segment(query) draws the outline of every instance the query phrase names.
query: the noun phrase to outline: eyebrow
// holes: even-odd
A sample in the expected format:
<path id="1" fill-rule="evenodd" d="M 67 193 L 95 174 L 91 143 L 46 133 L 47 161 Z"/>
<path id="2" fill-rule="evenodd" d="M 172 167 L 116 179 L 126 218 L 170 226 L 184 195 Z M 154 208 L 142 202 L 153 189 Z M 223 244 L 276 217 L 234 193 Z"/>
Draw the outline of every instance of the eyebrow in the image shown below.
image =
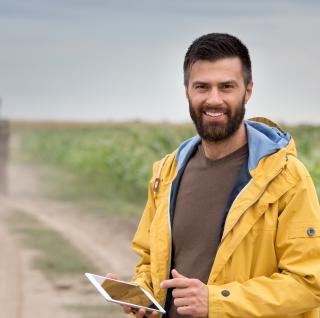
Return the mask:
<path id="1" fill-rule="evenodd" d="M 238 85 L 237 81 L 233 80 L 226 80 L 228 81 L 224 81 L 217 84 L 220 85 L 224 85 L 231 84 L 237 86 L 238 86 Z M 192 85 L 193 87 L 197 85 L 211 85 L 207 82 L 200 81 L 196 81 L 192 83 Z"/>
<path id="2" fill-rule="evenodd" d="M 192 86 L 199 85 L 210 85 L 206 82 L 198 81 L 196 81 L 192 83 Z"/>

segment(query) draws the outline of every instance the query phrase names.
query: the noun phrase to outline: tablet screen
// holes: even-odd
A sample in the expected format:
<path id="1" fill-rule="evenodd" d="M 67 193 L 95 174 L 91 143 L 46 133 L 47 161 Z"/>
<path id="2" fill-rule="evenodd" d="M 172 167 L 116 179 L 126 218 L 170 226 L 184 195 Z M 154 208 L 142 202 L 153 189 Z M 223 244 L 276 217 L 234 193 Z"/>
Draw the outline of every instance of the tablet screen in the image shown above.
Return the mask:
<path id="1" fill-rule="evenodd" d="M 133 308 L 144 308 L 150 311 L 155 310 L 160 313 L 164 315 L 165 311 L 152 295 L 141 287 L 137 285 L 117 280 L 107 278 L 102 276 L 96 275 L 89 273 L 84 273 L 89 280 L 97 289 L 100 293 L 107 301 L 118 304 L 123 305 L 127 304 L 129 306 Z"/>
<path id="2" fill-rule="evenodd" d="M 140 306 L 154 308 L 153 304 L 150 300 L 140 288 L 139 286 L 130 285 L 128 284 L 113 280 L 106 279 L 102 284 L 103 289 L 108 293 L 111 298 L 115 300 L 138 305 Z"/>

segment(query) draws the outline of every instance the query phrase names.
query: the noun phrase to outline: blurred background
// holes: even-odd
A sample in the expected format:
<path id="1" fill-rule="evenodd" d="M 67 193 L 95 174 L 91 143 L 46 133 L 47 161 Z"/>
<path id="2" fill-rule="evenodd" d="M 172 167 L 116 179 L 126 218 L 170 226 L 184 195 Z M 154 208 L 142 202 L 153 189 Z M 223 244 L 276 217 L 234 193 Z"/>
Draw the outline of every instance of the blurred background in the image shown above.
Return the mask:
<path id="1" fill-rule="evenodd" d="M 300 158 L 305 164 L 313 177 L 318 195 L 320 194 L 320 142 L 319 95 L 320 53 L 320 2 L 313 0 L 271 0 L 267 2 L 250 0 L 221 2 L 217 1 L 77 0 L 31 0 L 27 2 L 15 0 L 0 0 L 0 202 L 0 238 L 4 243 L 0 250 L 0 309 L 6 318 L 50 317 L 75 318 L 123 317 L 118 306 L 107 304 L 88 283 L 82 274 L 87 271 L 103 275 L 115 271 L 121 278 L 129 280 L 137 260 L 130 249 L 130 243 L 146 199 L 146 190 L 153 162 L 174 149 L 185 139 L 193 135 L 194 131 L 189 119 L 188 106 L 184 96 L 182 65 L 186 50 L 195 38 L 210 32 L 226 32 L 239 37 L 249 48 L 253 66 L 254 93 L 247 107 L 247 117 L 265 116 L 285 127 L 294 137 Z"/>

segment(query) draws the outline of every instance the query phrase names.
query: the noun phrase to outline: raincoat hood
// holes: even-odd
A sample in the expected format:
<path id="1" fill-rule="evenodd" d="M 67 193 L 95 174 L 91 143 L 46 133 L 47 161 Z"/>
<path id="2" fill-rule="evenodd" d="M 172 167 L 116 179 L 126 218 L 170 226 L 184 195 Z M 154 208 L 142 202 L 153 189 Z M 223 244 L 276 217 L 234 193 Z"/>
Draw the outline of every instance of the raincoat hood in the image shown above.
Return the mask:
<path id="1" fill-rule="evenodd" d="M 248 170 L 251 171 L 257 167 L 261 159 L 280 150 L 288 146 L 291 140 L 292 140 L 291 146 L 287 149 L 287 153 L 296 155 L 296 151 L 294 143 L 289 133 L 284 132 L 281 128 L 271 121 L 263 117 L 253 118 L 253 119 L 244 121 L 247 133 L 249 153 L 248 164 Z M 201 142 L 201 136 L 197 135 L 183 142 L 178 149 L 176 154 L 177 166 L 178 171 L 184 167 L 200 142 Z"/>

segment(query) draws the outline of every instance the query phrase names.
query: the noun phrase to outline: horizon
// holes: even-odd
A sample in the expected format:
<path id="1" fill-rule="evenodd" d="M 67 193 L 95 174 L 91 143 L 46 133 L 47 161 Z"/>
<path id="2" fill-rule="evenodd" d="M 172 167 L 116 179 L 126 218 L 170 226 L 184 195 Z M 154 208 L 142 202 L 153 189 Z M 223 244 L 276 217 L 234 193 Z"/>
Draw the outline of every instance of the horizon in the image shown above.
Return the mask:
<path id="1" fill-rule="evenodd" d="M 75 120 L 43 119 L 10 119 L 2 118 L 0 121 L 5 121 L 12 125 L 17 127 L 22 126 L 49 126 L 60 126 L 60 125 L 68 127 L 74 126 L 87 127 L 102 127 L 111 126 L 134 125 L 167 126 L 191 126 L 195 128 L 192 121 L 185 121 L 175 122 L 163 120 L 164 121 L 149 121 L 138 119 L 126 120 L 120 121 L 122 120 Z M 316 127 L 320 127 L 320 123 L 316 124 L 309 123 L 305 122 L 295 123 L 275 122 L 278 126 L 283 127 L 294 127 L 303 126 Z M 250 120 L 253 118 L 245 118 L 245 120 Z"/>

